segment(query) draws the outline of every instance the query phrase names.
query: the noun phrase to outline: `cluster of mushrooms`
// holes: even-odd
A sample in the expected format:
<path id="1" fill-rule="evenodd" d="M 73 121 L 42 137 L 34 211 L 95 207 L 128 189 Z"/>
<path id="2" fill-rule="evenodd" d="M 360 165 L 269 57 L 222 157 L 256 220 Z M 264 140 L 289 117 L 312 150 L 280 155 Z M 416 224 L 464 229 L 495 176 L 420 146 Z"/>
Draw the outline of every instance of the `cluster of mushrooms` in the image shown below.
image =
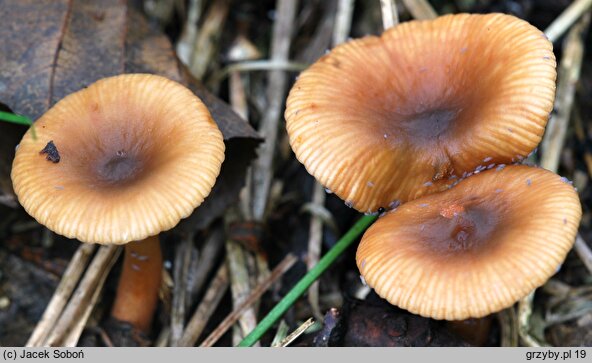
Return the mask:
<path id="1" fill-rule="evenodd" d="M 366 37 L 338 46 L 302 73 L 289 94 L 285 115 L 291 145 L 298 159 L 319 182 L 360 212 L 384 214 L 364 235 L 357 251 L 357 265 L 365 282 L 389 302 L 421 316 L 452 320 L 481 317 L 508 307 L 540 285 L 555 273 L 573 245 L 581 217 L 579 197 L 566 179 L 542 169 L 517 164 L 531 154 L 541 140 L 554 101 L 556 72 L 556 63 L 551 44 L 542 32 L 523 20 L 504 14 L 472 15 L 446 15 L 431 21 L 409 21 L 386 31 L 379 37 Z"/>
<path id="2" fill-rule="evenodd" d="M 433 21 L 411 21 L 394 27 L 379 37 L 366 37 L 338 46 L 303 73 L 290 92 L 285 113 L 290 142 L 297 157 L 317 180 L 360 212 L 385 214 L 366 232 L 357 252 L 357 264 L 366 282 L 391 303 L 421 315 L 442 319 L 478 317 L 503 309 L 545 282 L 559 267 L 573 243 L 582 213 L 576 191 L 560 177 L 542 169 L 512 164 L 530 154 L 540 141 L 554 100 L 556 71 L 552 45 L 537 28 L 509 15 L 460 15 L 444 16 Z M 124 264 L 111 316 L 147 333 L 156 307 L 162 262 L 158 234 L 173 227 L 200 205 L 215 183 L 224 159 L 223 137 L 204 104 L 186 87 L 158 75 L 130 74 L 103 79 L 61 100 L 35 122 L 36 138 L 30 131 L 25 134 L 16 153 L 12 171 L 13 186 L 21 204 L 30 215 L 56 233 L 88 243 L 126 244 Z"/>

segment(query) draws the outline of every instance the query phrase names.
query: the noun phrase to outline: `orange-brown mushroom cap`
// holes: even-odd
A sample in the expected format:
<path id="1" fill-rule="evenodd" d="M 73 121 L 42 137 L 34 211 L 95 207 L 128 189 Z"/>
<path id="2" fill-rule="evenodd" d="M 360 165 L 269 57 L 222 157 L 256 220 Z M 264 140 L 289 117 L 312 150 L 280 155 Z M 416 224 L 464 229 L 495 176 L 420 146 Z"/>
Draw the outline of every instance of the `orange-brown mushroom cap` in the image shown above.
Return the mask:
<path id="1" fill-rule="evenodd" d="M 556 63 L 551 44 L 542 32 L 523 20 L 505 14 L 472 15 L 446 15 L 431 21 L 409 21 L 386 31 L 379 37 L 371 36 L 349 42 L 337 47 L 302 73 L 289 94 L 285 115 L 290 143 L 297 157 L 317 180 L 359 211 L 375 212 L 381 207 L 387 208 L 394 202 L 411 200 L 428 193 L 443 190 L 456 177 L 494 163 L 507 163 L 527 156 L 540 141 L 553 104 L 555 91 Z"/>
<path id="2" fill-rule="evenodd" d="M 222 135 L 206 107 L 192 92 L 180 84 L 159 76 L 144 74 L 131 74 L 106 78 L 64 98 L 44 114 L 35 124 L 36 138 L 29 129 L 23 138 L 16 153 L 11 174 L 14 188 L 20 202 L 29 214 L 56 233 L 85 242 L 108 244 L 119 244 L 142 239 L 173 227 L 183 218 L 188 216 L 208 195 L 219 173 L 224 157 L 224 145 Z M 56 150 L 46 149 L 51 141 Z M 50 153 L 39 153 L 44 149 Z"/>
<path id="3" fill-rule="evenodd" d="M 494 169 L 469 177 L 450 190 L 425 197 L 405 204 L 381 218 L 365 233 L 358 249 L 356 259 L 358 267 L 367 284 L 391 303 L 417 314 L 438 319 L 458 320 L 473 317 L 481 317 L 508 307 L 543 283 L 556 272 L 573 244 L 581 217 L 581 206 L 575 189 L 563 178 L 543 169 L 524 166 L 509 166 L 502 170 Z"/>

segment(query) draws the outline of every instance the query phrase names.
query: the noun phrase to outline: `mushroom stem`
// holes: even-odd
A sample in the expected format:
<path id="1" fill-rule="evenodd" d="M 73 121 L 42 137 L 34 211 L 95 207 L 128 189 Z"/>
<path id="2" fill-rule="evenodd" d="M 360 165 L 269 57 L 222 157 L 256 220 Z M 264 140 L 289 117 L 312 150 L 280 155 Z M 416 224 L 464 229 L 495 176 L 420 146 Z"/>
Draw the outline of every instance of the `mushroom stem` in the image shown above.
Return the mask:
<path id="1" fill-rule="evenodd" d="M 115 319 L 126 322 L 145 333 L 149 331 L 157 304 L 161 279 L 162 261 L 161 249 L 158 236 L 152 236 L 143 240 L 126 244 L 123 266 L 111 315 Z"/>

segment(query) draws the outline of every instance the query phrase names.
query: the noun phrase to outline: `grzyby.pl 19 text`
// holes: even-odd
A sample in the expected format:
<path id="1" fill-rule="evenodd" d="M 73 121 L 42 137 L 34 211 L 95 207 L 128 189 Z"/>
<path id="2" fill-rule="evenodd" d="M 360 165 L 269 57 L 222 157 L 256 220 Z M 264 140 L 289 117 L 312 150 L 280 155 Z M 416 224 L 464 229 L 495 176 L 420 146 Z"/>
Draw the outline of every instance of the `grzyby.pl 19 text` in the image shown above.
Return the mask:
<path id="1" fill-rule="evenodd" d="M 552 350 L 538 351 L 530 351 L 526 352 L 526 360 L 543 360 L 541 361 L 550 360 L 552 361 L 557 360 L 580 359 L 586 358 L 586 350 L 582 349 L 572 349 L 574 350 L 556 351 Z"/>

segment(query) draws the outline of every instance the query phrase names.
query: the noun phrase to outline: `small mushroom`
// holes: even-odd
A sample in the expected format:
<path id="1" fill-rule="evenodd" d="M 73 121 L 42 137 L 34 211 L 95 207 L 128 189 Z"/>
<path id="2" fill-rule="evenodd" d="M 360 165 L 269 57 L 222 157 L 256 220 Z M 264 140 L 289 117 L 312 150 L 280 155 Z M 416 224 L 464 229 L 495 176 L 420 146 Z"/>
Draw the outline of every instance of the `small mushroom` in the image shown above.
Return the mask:
<path id="1" fill-rule="evenodd" d="M 500 171 L 489 170 L 465 179 L 452 189 L 409 202 L 381 218 L 364 234 L 356 255 L 357 265 L 367 284 L 391 303 L 419 315 L 438 319 L 457 320 L 482 317 L 510 306 L 544 282 L 555 273 L 573 245 L 582 213 L 578 195 L 570 185 L 562 182 L 560 177 L 544 169 L 521 166 L 509 166 Z M 524 183 L 528 179 L 533 181 L 531 187 Z M 503 189 L 503 193 L 496 193 L 496 189 Z M 421 203 L 430 204 L 421 208 Z"/>
<path id="2" fill-rule="evenodd" d="M 222 135 L 206 107 L 190 90 L 175 82 L 159 76 L 144 74 L 131 74 L 106 78 L 64 98 L 35 122 L 37 134 L 34 139 L 29 131 L 25 134 L 16 153 L 11 175 L 15 192 L 24 209 L 39 222 L 58 234 L 88 243 L 111 244 L 127 244 L 119 288 L 112 312 L 115 318 L 128 322 L 144 332 L 148 331 L 157 302 L 161 277 L 162 261 L 158 233 L 173 228 L 181 219 L 190 215 L 209 193 L 219 173 L 224 156 L 224 145 Z M 50 141 L 59 152 L 59 163 L 48 162 L 40 152 Z"/>
<path id="3" fill-rule="evenodd" d="M 552 107 L 555 93 L 556 64 L 551 44 L 540 31 L 523 20 L 504 14 L 471 15 L 459 14 L 445 16 L 429 21 L 409 21 L 389 29 L 379 37 L 369 36 L 339 45 L 301 74 L 289 94 L 285 115 L 289 140 L 297 158 L 318 181 L 361 212 L 374 211 L 396 200 L 403 202 L 448 188 L 450 177 L 484 170 L 491 164 L 509 164 L 516 155 L 528 155 L 540 141 Z M 366 187 L 370 180 L 374 188 Z"/>

